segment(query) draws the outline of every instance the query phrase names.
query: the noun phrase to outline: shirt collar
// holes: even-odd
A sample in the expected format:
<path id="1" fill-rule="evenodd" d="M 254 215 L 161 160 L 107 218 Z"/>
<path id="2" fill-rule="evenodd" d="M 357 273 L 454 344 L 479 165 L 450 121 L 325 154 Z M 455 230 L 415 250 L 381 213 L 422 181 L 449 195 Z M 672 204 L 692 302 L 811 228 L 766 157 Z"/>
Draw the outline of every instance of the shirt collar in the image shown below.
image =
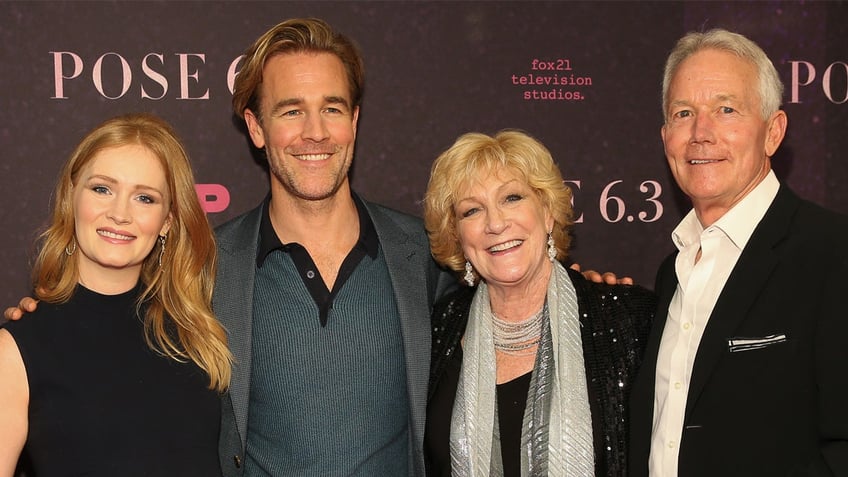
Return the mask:
<path id="1" fill-rule="evenodd" d="M 256 264 L 260 269 L 268 254 L 276 250 L 288 251 L 288 247 L 291 243 L 284 244 L 276 234 L 271 223 L 269 208 L 271 196 L 270 193 L 263 202 L 263 207 L 259 230 L 259 241 L 257 251 Z M 358 215 L 360 228 L 358 241 L 355 247 L 362 247 L 372 259 L 377 257 L 379 241 L 373 222 L 364 204 L 357 194 L 351 193 Z M 315 233 L 324 233 L 322 230 Z"/>
<path id="2" fill-rule="evenodd" d="M 750 192 L 713 224 L 709 228 L 719 229 L 740 250 L 744 249 L 750 237 L 776 196 L 780 185 L 773 171 L 771 169 L 766 177 Z M 676 247 L 680 250 L 687 246 L 700 243 L 700 236 L 705 230 L 698 220 L 693 208 L 672 232 L 672 240 Z"/>

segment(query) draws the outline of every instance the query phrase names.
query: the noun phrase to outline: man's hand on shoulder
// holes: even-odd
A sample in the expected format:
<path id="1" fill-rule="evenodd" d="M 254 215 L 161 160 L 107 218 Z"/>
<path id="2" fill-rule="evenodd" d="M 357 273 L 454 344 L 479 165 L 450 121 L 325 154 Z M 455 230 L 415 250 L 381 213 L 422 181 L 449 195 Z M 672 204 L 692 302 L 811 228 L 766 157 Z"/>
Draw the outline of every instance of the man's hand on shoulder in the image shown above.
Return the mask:
<path id="1" fill-rule="evenodd" d="M 602 273 L 592 270 L 582 271 L 580 266 L 578 263 L 574 263 L 569 267 L 572 269 L 579 272 L 588 280 L 597 283 L 605 283 L 611 285 L 619 284 L 620 285 L 633 285 L 634 283 L 632 277 L 624 277 L 618 278 L 616 274 L 612 272 L 606 272 Z"/>
<path id="2" fill-rule="evenodd" d="M 5 310 L 4 315 L 5 318 L 12 321 L 21 319 L 25 313 L 30 313 L 36 310 L 38 301 L 31 297 L 23 297 L 20 301 L 17 307 L 10 307 Z"/>

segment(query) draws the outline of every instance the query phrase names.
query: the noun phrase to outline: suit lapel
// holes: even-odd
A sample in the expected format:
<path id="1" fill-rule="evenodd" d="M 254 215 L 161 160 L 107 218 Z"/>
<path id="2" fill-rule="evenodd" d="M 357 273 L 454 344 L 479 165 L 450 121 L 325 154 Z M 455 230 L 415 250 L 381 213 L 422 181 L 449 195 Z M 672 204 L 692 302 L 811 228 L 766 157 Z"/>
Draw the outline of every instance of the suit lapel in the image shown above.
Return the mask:
<path id="1" fill-rule="evenodd" d="M 430 259 L 428 245 L 400 228 L 394 220 L 373 204 L 363 201 L 374 223 L 390 276 L 399 316 L 404 347 L 412 431 L 415 442 L 421 441 L 423 437 L 429 367 L 430 345 L 429 314 L 430 305 L 427 294 L 426 277 L 426 265 Z"/>
<path id="2" fill-rule="evenodd" d="M 751 308 L 758 299 L 779 259 L 774 247 L 785 237 L 792 217 L 799 203 L 799 199 L 782 185 L 777 196 L 749 240 L 728 279 L 718 299 L 702 336 L 693 366 L 686 407 L 687 418 L 720 359 L 727 351 L 728 341 L 748 315 Z"/>
<path id="3" fill-rule="evenodd" d="M 658 312 L 655 316 L 655 321 L 653 325 L 646 345 L 645 358 L 642 366 L 653 371 L 655 371 L 658 355 L 660 343 L 664 328 L 667 319 L 669 306 L 677 287 L 677 280 L 674 265 L 677 255 L 675 252 L 666 259 L 660 269 L 655 289 L 658 296 Z M 652 378 L 651 383 L 651 390 L 653 390 L 655 372 L 649 373 Z M 653 401 L 653 392 L 651 392 L 651 398 Z"/>
<path id="4" fill-rule="evenodd" d="M 647 475 L 647 465 L 650 448 L 651 436 L 653 421 L 656 369 L 659 347 L 667 317 L 668 307 L 676 289 L 677 282 L 674 266 L 676 252 L 667 258 L 660 267 L 655 286 L 655 290 L 658 295 L 657 310 L 646 345 L 643 361 L 640 365 L 640 369 L 631 391 L 631 453 L 634 463 L 633 467 L 634 475 Z M 636 472 L 640 469 L 645 472 Z"/>
<path id="5" fill-rule="evenodd" d="M 232 378 L 229 391 L 237 426 L 244 446 L 246 438 L 252 355 L 252 338 L 253 298 L 259 225 L 263 207 L 262 205 L 216 230 L 218 243 L 219 259 L 213 298 L 213 310 L 228 332 L 228 343 L 234 359 Z"/>

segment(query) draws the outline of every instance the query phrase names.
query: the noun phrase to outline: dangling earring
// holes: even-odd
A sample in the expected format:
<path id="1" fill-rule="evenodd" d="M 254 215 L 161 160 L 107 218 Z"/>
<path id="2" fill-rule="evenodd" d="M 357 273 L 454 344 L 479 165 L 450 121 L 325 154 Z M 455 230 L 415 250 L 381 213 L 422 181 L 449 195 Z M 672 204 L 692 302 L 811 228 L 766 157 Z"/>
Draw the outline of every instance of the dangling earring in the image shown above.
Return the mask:
<path id="1" fill-rule="evenodd" d="M 552 236 L 552 231 L 548 232 L 547 245 L 547 254 L 551 262 L 556 261 L 557 251 L 554 240 Z"/>
<path id="2" fill-rule="evenodd" d="M 469 287 L 474 286 L 475 280 L 473 272 L 473 268 L 470 262 L 466 259 L 465 266 L 465 273 L 463 279 L 467 283 Z"/>
<path id="3" fill-rule="evenodd" d="M 165 252 L 165 246 L 167 235 L 160 235 L 159 238 L 159 242 L 161 246 L 158 262 L 159 268 L 162 268 L 163 257 Z"/>
<path id="4" fill-rule="evenodd" d="M 66 255 L 71 256 L 76 250 L 76 243 L 74 238 L 72 238 L 72 240 L 71 245 L 69 245 L 65 247 L 65 251 Z"/>

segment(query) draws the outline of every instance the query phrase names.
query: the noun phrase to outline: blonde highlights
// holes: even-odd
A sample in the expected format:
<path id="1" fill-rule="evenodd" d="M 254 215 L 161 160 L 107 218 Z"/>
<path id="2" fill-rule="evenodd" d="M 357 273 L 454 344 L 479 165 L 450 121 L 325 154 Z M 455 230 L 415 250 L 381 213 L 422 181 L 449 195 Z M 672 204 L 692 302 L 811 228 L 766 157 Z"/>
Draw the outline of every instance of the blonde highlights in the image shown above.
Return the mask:
<path id="1" fill-rule="evenodd" d="M 424 222 L 430 241 L 431 253 L 437 262 L 460 274 L 464 273 L 465 259 L 458 239 L 456 205 L 458 198 L 457 194 L 467 185 L 490 173 L 501 171 L 508 171 L 524 181 L 537 195 L 543 207 L 550 212 L 555 221 L 552 234 L 557 251 L 557 259 L 562 260 L 567 256 L 571 238 L 569 232 L 572 221 L 571 190 L 564 184 L 560 171 L 547 148 L 538 141 L 522 131 L 512 130 L 503 130 L 492 136 L 479 133 L 468 133 L 460 136 L 452 146 L 441 154 L 434 162 L 424 200 Z"/>

